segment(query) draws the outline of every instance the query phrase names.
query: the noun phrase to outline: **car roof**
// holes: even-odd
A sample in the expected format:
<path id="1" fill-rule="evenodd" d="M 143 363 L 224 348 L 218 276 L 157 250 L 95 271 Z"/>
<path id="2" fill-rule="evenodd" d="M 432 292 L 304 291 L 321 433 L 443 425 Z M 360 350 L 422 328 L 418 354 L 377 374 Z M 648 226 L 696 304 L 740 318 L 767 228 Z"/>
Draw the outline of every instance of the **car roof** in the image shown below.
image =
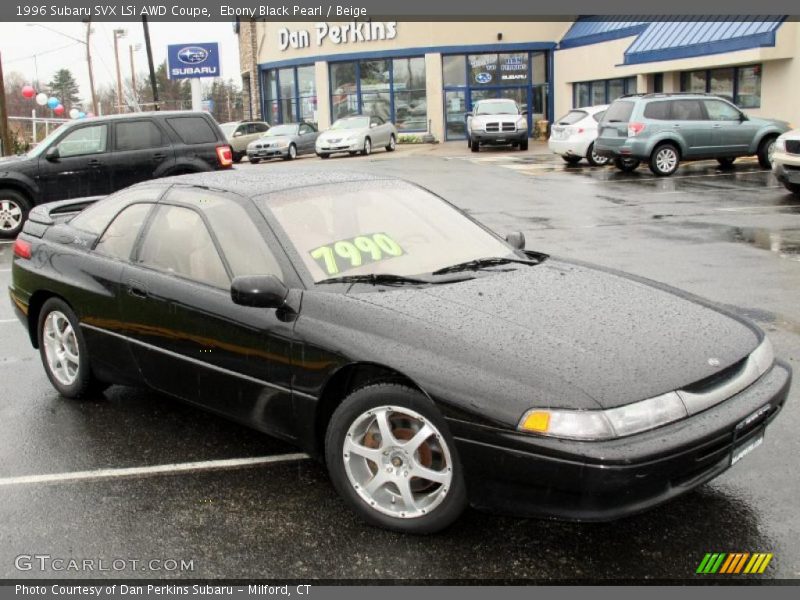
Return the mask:
<path id="1" fill-rule="evenodd" d="M 146 117 L 164 117 L 187 116 L 206 116 L 212 119 L 211 115 L 203 111 L 194 111 L 185 110 L 181 111 L 149 111 L 98 116 L 82 119 L 71 120 L 63 125 L 73 126 L 81 124 L 111 121 L 136 119 Z"/>
<path id="2" fill-rule="evenodd" d="M 182 184 L 235 193 L 245 197 L 252 198 L 279 191 L 312 186 L 370 181 L 391 180 L 400 181 L 399 178 L 372 175 L 361 172 L 320 170 L 316 169 L 288 169 L 284 171 L 266 169 L 248 170 L 231 169 L 231 170 L 196 173 L 163 178 L 157 181 L 169 184 Z"/>

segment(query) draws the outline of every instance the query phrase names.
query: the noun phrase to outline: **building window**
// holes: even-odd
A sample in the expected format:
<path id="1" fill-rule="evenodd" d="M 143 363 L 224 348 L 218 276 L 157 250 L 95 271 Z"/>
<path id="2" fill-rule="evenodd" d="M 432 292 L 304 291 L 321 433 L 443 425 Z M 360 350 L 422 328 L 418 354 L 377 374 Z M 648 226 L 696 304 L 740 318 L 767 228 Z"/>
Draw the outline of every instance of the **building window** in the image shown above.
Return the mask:
<path id="1" fill-rule="evenodd" d="M 456 56 L 442 56 L 443 70 L 443 83 L 445 87 L 462 87 L 466 86 L 466 75 L 465 56 L 460 55 Z"/>
<path id="2" fill-rule="evenodd" d="M 631 77 L 599 80 L 584 82 L 580 82 L 573 85 L 573 106 L 575 108 L 609 104 L 621 96 L 628 94 L 635 94 L 637 91 L 637 81 L 635 76 Z"/>
<path id="3" fill-rule="evenodd" d="M 316 108 L 317 104 L 315 74 L 313 64 L 304 66 L 265 70 L 262 74 L 264 97 L 265 119 L 271 124 L 292 123 L 300 121 L 317 122 Z"/>
<path id="4" fill-rule="evenodd" d="M 331 63 L 330 69 L 332 120 L 355 114 L 361 114 L 380 117 L 393 122 L 399 131 L 427 131 L 427 104 L 425 62 L 424 57 L 408 57 L 404 58 L 369 60 L 338 63 Z"/>
<path id="5" fill-rule="evenodd" d="M 681 73 L 681 91 L 686 92 L 715 94 L 731 101 L 741 108 L 759 108 L 761 100 L 761 65 L 752 65 L 743 67 L 734 67 L 685 72 Z"/>

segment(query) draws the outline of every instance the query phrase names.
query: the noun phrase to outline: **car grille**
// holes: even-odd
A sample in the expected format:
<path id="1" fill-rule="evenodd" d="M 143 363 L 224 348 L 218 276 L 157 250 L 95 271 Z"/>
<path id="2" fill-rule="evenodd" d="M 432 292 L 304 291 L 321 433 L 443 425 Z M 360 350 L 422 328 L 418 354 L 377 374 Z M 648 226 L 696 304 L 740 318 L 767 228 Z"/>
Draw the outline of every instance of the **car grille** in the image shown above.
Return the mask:
<path id="1" fill-rule="evenodd" d="M 508 123 L 490 122 L 486 124 L 486 132 L 492 133 L 503 132 L 512 132 L 516 131 L 516 127 L 514 123 Z"/>
<path id="2" fill-rule="evenodd" d="M 787 140 L 785 143 L 786 151 L 791 154 L 800 154 L 800 140 Z"/>
<path id="3" fill-rule="evenodd" d="M 334 144 L 341 141 L 341 138 L 336 138 L 334 139 L 329 139 L 325 141 L 328 143 Z"/>

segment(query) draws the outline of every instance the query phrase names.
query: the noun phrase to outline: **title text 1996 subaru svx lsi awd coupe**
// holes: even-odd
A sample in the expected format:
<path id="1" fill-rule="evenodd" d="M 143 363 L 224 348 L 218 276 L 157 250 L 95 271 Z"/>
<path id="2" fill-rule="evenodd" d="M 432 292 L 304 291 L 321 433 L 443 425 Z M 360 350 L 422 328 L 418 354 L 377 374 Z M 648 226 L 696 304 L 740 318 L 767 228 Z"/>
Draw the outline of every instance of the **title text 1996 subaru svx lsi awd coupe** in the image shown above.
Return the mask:
<path id="1" fill-rule="evenodd" d="M 408 182 L 345 173 L 293 171 L 289 173 L 195 174 L 140 184 L 96 202 L 69 201 L 36 207 L 15 244 L 10 296 L 53 385 L 64 397 L 79 397 L 113 383 L 143 384 L 287 440 L 324 459 L 335 488 L 356 512 L 373 524 L 408 532 L 432 532 L 451 524 L 468 504 L 520 514 L 603 521 L 643 510 L 711 480 L 762 443 L 765 428 L 785 403 L 791 377 L 789 366 L 775 358 L 769 341 L 757 326 L 691 295 L 637 277 L 525 250 L 521 233 L 503 240 L 442 199 Z"/>

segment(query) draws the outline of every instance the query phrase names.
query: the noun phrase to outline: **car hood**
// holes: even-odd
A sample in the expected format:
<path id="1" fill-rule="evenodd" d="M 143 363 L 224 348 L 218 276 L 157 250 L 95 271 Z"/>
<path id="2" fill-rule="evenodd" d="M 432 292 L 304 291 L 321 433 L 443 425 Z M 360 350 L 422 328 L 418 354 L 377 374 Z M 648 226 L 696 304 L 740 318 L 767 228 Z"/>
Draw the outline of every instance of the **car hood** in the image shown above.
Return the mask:
<path id="1" fill-rule="evenodd" d="M 749 117 L 749 121 L 762 126 L 772 126 L 776 127 L 783 132 L 788 132 L 790 129 L 790 123 L 786 121 L 777 119 L 764 118 L 760 117 Z"/>
<path id="2" fill-rule="evenodd" d="M 16 163 L 24 162 L 30 160 L 28 156 L 24 154 L 20 154 L 22 155 L 17 155 L 4 157 L 0 157 L 0 170 L 13 166 Z"/>
<path id="3" fill-rule="evenodd" d="M 321 133 L 317 139 L 320 141 L 327 141 L 333 139 L 341 139 L 360 136 L 366 133 L 367 129 L 341 129 L 343 130 L 328 131 Z"/>
<path id="4" fill-rule="evenodd" d="M 376 318 L 362 321 L 386 323 L 383 339 L 397 338 L 399 330 L 432 357 L 429 371 L 412 364 L 412 370 L 433 386 L 452 360 L 459 364 L 461 373 L 455 377 L 465 389 L 478 389 L 488 381 L 496 381 L 492 397 L 505 396 L 508 404 L 502 412 L 512 421 L 533 405 L 586 409 L 619 406 L 685 387 L 741 360 L 757 347 L 761 333 L 752 325 L 697 298 L 657 283 L 583 264 L 551 260 L 540 265 L 477 278 L 464 282 L 381 293 L 359 293 L 348 296 L 377 309 Z M 384 311 L 402 314 L 405 318 L 399 321 Z M 514 394 L 503 394 L 513 388 Z"/>

